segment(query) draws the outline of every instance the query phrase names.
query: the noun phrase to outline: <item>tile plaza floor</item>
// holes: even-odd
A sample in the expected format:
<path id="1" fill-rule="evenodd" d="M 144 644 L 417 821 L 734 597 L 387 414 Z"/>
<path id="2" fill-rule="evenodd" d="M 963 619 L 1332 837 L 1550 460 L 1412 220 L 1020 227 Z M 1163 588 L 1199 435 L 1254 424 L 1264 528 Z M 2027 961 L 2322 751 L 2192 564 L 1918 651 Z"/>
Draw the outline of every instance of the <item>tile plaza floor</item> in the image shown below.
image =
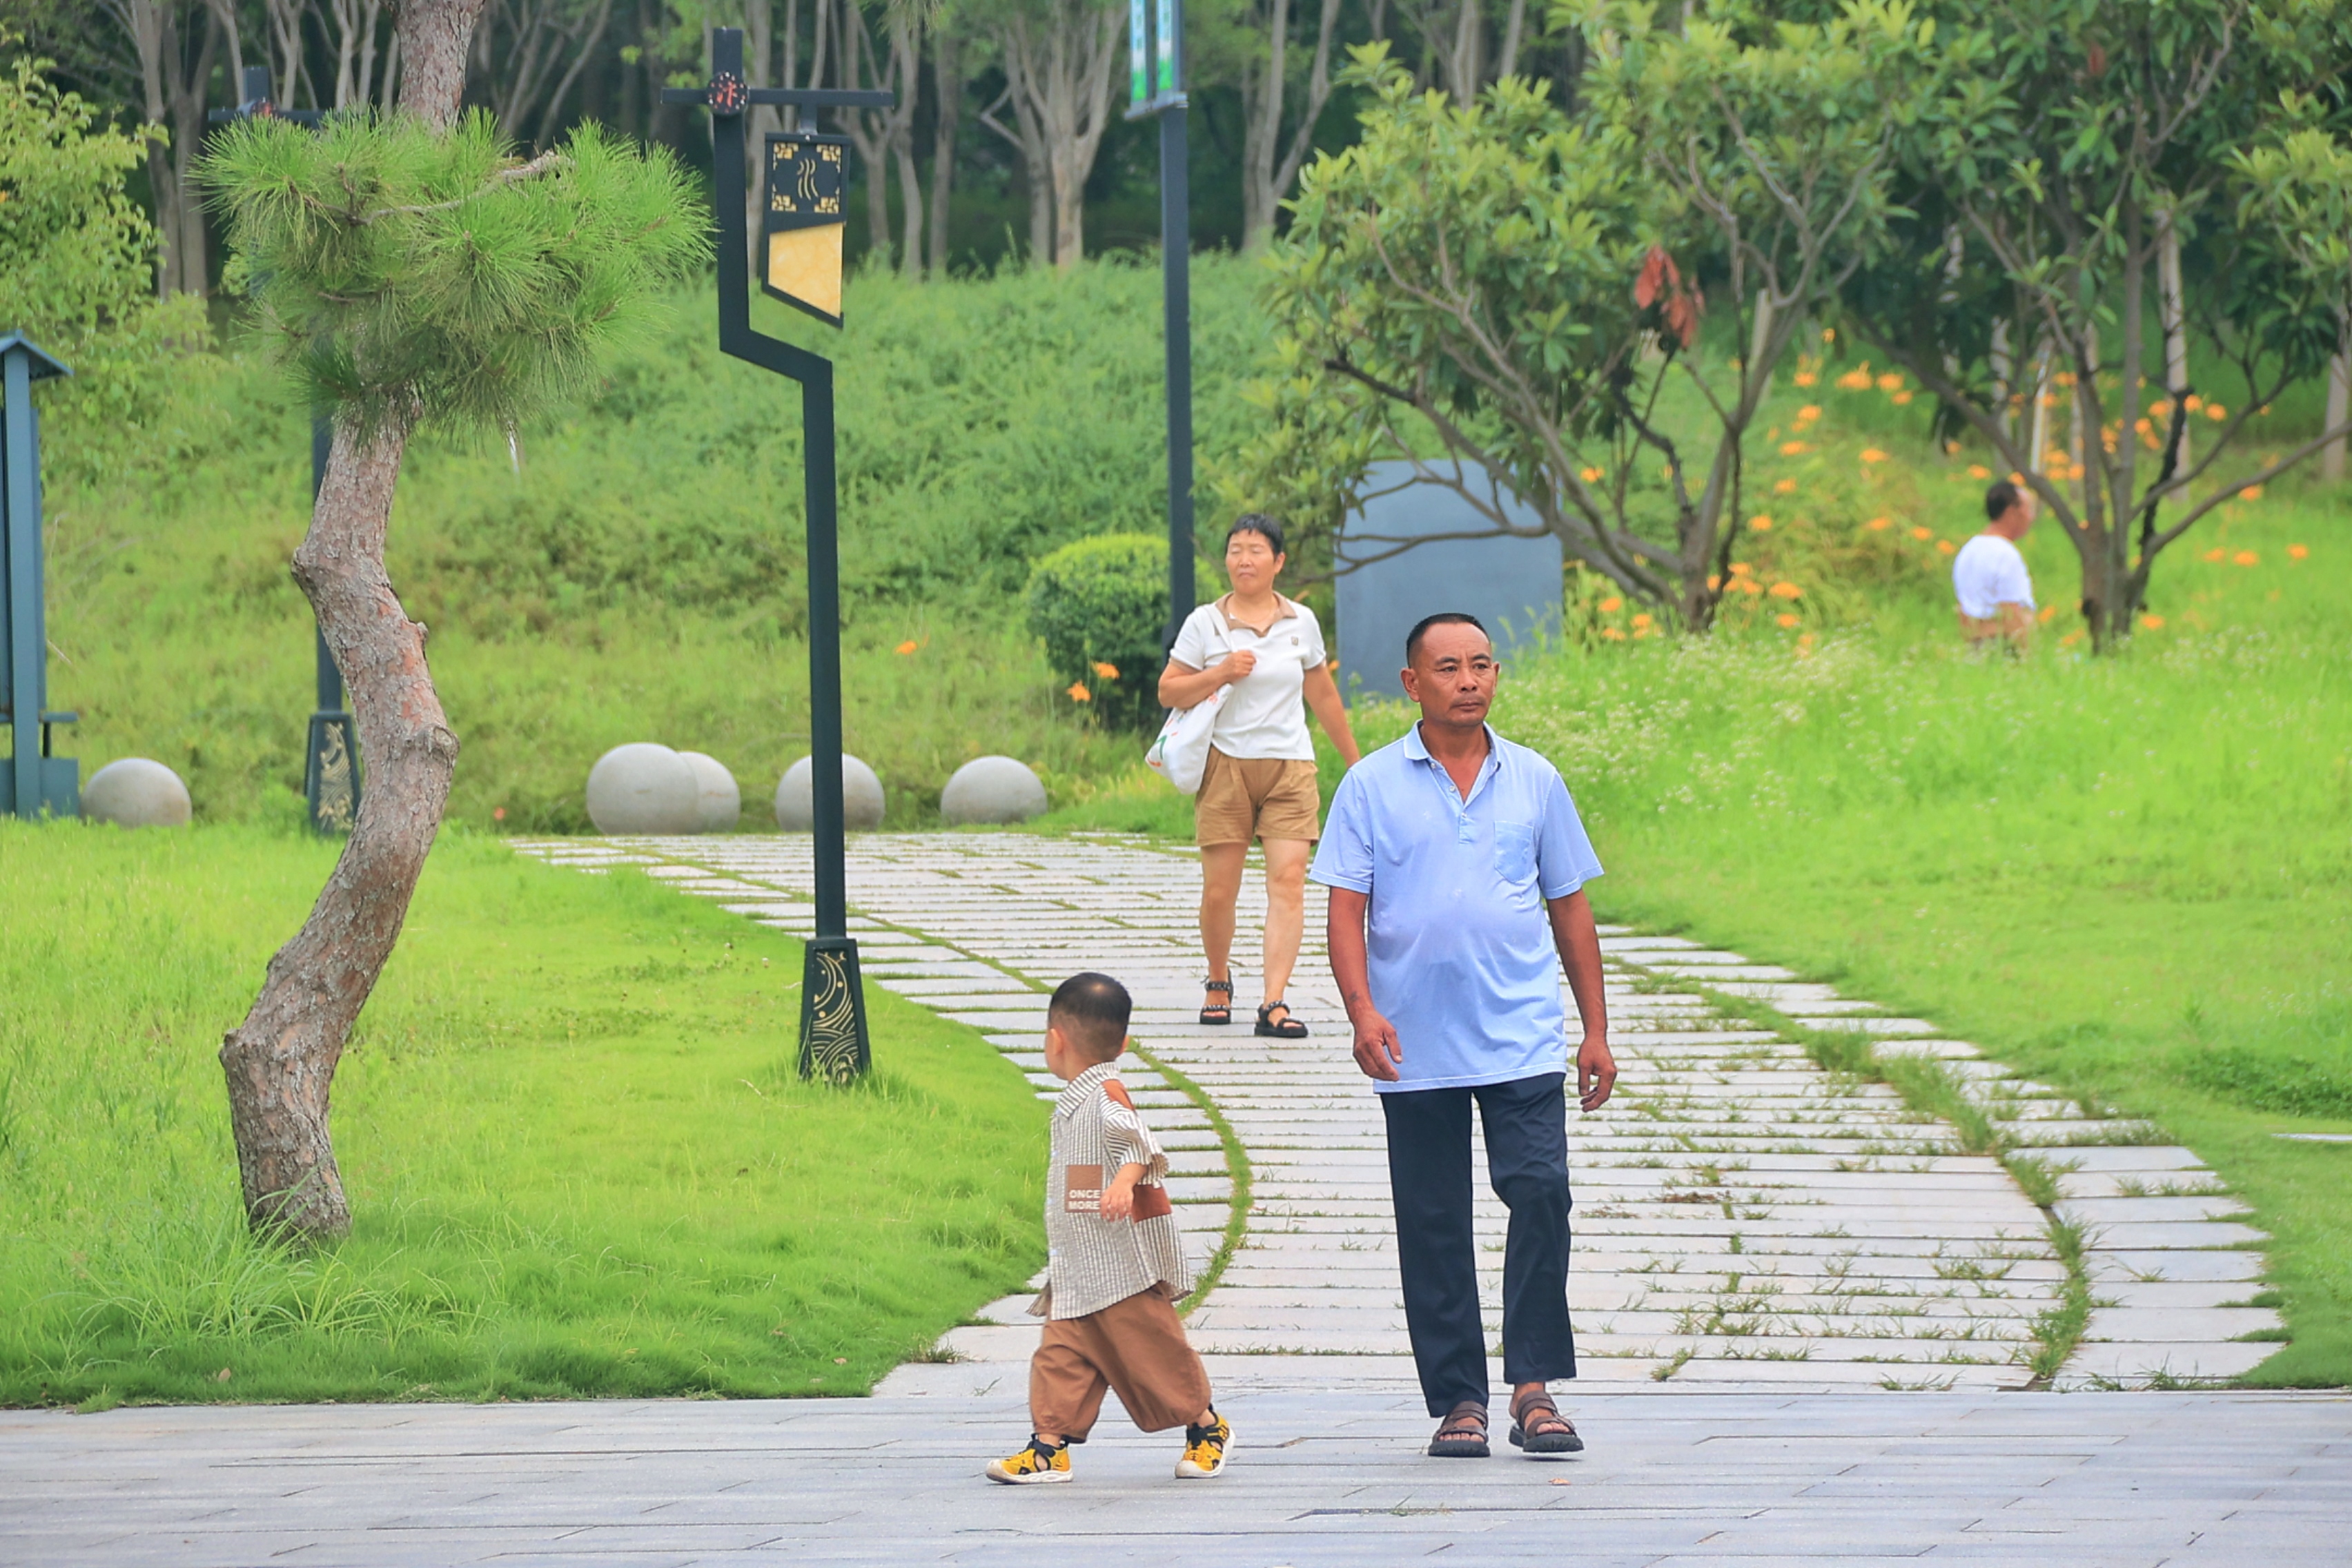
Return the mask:
<path id="1" fill-rule="evenodd" d="M 2352 1397 L 2131 1390 L 2239 1373 L 2275 1347 L 2238 1338 L 2277 1321 L 2254 1306 L 2262 1239 L 2194 1155 L 2010 1074 L 1966 1044 L 1740 956 L 1622 931 L 1606 933 L 1621 1090 L 1610 1108 L 1571 1122 L 1580 1379 L 1562 1394 L 1591 1447 L 1569 1461 L 1433 1462 L 1402 1340 L 1376 1106 L 1349 1058 L 1310 902 L 1309 947 L 1290 996 L 1315 1034 L 1293 1044 L 1198 1027 L 1193 861 L 1136 841 L 992 833 L 855 837 L 849 884 L 868 980 L 980 1028 L 1048 1093 L 1038 1044 L 1045 987 L 1081 966 L 1118 973 L 1139 996 L 1138 1044 L 1198 1086 L 1234 1130 L 1254 1184 L 1244 1238 L 1191 1324 L 1240 1436 L 1230 1474 L 1207 1485 L 1172 1481 L 1173 1437 L 1143 1438 L 1109 1414 L 1066 1489 L 990 1488 L 977 1471 L 1025 1431 L 1024 1363 L 1036 1333 L 1011 1299 L 944 1342 L 960 1360 L 899 1368 L 870 1400 L 0 1413 L 0 1563 L 930 1562 L 1241 1563 L 1567 1560 L 1580 1563 L 1909 1562 L 2352 1563 Z M 1948 1063 L 2012 1138 L 2059 1171 L 2062 1216 L 2085 1227 L 2095 1307 L 2089 1332 L 2047 1393 L 2027 1390 L 2036 1323 L 2063 1282 L 2045 1214 L 1994 1160 L 1970 1156 L 1883 1088 L 1822 1073 L 1794 1042 L 1726 1016 L 1696 985 Z M 522 852 L 591 873 L 625 863 L 766 924 L 809 929 L 807 840 L 748 837 L 523 843 Z M 1228 1154 L 1194 1099 L 1139 1059 L 1123 1074 L 1179 1163 L 1172 1187 L 1202 1258 L 1226 1228 Z M 1490 1305 L 1499 1284 L 1500 1212 L 1481 1188 Z M 1263 901 L 1253 873 L 1243 929 Z"/>

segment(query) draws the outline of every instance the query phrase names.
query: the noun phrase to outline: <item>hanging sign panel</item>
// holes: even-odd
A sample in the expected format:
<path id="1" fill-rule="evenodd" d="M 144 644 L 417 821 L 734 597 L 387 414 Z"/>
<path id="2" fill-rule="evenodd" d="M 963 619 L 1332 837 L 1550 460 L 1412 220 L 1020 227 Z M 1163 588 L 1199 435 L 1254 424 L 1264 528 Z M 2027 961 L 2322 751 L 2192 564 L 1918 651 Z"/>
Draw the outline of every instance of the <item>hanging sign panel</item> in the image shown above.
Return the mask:
<path id="1" fill-rule="evenodd" d="M 830 324 L 841 326 L 847 137 L 804 132 L 772 132 L 766 137 L 762 235 L 764 250 L 761 281 L 764 291 Z"/>

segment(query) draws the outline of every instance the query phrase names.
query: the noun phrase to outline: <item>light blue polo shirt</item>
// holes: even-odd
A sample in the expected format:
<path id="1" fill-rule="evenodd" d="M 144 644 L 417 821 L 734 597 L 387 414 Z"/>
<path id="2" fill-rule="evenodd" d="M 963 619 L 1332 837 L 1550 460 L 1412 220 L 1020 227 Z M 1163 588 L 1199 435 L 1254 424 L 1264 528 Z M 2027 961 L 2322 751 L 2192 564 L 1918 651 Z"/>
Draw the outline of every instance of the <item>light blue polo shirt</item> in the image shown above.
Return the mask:
<path id="1" fill-rule="evenodd" d="M 1417 723 L 1403 738 L 1363 758 L 1339 784 L 1310 875 L 1319 883 L 1367 894 L 1370 984 L 1374 1004 L 1395 1027 L 1403 1055 L 1398 1083 L 1374 1082 L 1381 1092 L 1478 1086 L 1566 1071 L 1567 1053 L 1559 966 L 1545 901 L 1567 896 L 1602 871 L 1559 770 L 1538 753 L 1487 731 L 1490 752 L 1467 801 L 1425 749 Z"/>

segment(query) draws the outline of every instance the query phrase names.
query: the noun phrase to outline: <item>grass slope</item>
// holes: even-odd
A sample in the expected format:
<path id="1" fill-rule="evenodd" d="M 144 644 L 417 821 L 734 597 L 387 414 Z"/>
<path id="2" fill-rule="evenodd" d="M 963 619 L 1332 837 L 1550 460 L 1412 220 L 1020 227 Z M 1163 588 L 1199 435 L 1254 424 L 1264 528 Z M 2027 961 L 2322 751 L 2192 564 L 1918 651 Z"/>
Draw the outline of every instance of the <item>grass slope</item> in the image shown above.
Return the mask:
<path id="1" fill-rule="evenodd" d="M 596 879 L 522 863 L 497 844 L 452 832 L 433 855 L 404 938 L 337 1076 L 335 1127 L 356 1228 L 341 1247 L 310 1257 L 255 1243 L 243 1230 L 215 1048 L 330 867 L 331 847 L 261 827 L 203 827 L 178 835 L 0 823 L 0 879 L 13 902 L 0 937 L 0 1402 L 858 1393 L 983 1301 L 1017 1288 L 1043 1258 L 1033 1192 L 1045 1125 L 1026 1081 L 977 1036 L 878 990 L 870 996 L 878 1073 L 856 1091 L 810 1088 L 793 1075 L 799 944 L 627 873 Z"/>

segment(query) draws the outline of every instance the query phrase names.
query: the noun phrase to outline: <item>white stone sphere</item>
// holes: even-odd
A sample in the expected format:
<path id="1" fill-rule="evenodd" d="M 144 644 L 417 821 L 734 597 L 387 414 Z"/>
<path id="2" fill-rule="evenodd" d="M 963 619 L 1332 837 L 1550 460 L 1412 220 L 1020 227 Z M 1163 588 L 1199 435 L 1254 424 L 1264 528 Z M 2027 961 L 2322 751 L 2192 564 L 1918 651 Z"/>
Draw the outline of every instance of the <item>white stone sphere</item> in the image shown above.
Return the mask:
<path id="1" fill-rule="evenodd" d="M 1015 823 L 1040 815 L 1048 808 L 1047 794 L 1041 781 L 1028 766 L 1010 756 L 992 755 L 975 759 L 957 770 L 941 792 L 940 807 L 942 817 L 950 825 Z"/>
<path id="2" fill-rule="evenodd" d="M 740 792 L 735 778 L 724 765 L 705 753 L 688 752 L 678 753 L 695 773 L 698 785 L 698 832 L 719 833 L 731 831 L 739 823 L 740 813 Z"/>
<path id="3" fill-rule="evenodd" d="M 598 832 L 608 835 L 678 835 L 697 832 L 700 822 L 699 786 L 694 768 L 677 752 L 656 742 L 625 743 L 606 752 L 593 767 L 586 784 L 586 805 Z"/>
<path id="4" fill-rule="evenodd" d="M 81 814 L 86 817 L 128 827 L 186 826 L 192 819 L 192 800 L 184 782 L 169 766 L 146 758 L 122 758 L 100 768 L 81 788 Z"/>
<path id="5" fill-rule="evenodd" d="M 872 768 L 856 757 L 845 753 L 842 760 L 845 822 L 851 830 L 879 828 L 884 818 L 885 802 L 883 785 Z M 774 795 L 774 813 L 779 828 L 794 832 L 812 831 L 814 825 L 812 791 L 813 761 L 805 755 L 786 770 Z"/>

